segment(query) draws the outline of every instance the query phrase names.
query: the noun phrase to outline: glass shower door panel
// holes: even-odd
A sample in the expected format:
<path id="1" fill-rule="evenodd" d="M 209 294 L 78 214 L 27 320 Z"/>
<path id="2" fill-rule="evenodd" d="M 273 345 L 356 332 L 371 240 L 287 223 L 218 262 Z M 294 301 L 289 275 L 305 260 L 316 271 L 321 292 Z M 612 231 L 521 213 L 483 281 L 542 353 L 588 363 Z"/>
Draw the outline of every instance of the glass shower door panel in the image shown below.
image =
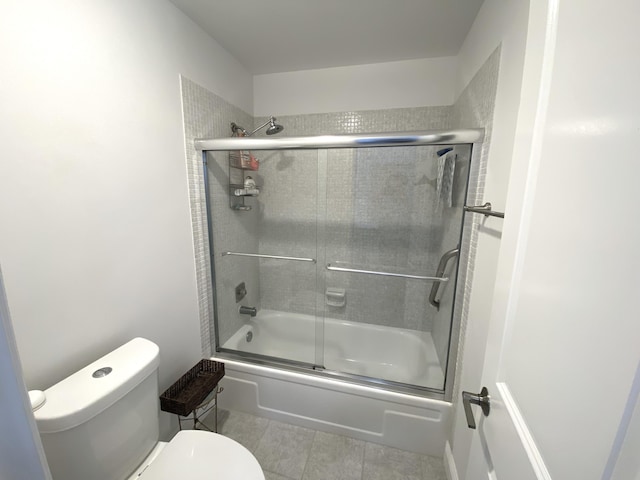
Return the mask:
<path id="1" fill-rule="evenodd" d="M 231 311 L 220 312 L 220 316 L 226 318 L 225 325 L 235 325 L 229 334 L 220 330 L 221 346 L 224 350 L 281 360 L 313 365 L 315 361 L 315 317 L 316 266 L 309 257 L 304 259 L 269 258 L 270 254 L 262 254 L 266 257 L 250 257 L 242 258 L 232 255 L 225 256 L 221 262 L 229 262 L 231 268 L 228 277 L 219 282 L 220 290 L 226 290 L 228 294 L 234 295 L 234 286 L 241 282 L 240 272 L 255 271 L 257 276 L 247 278 L 258 279 L 253 282 L 245 281 L 247 296 L 233 306 Z M 249 307 L 240 312 L 240 306 Z M 255 317 L 251 310 L 255 307 Z"/>
<path id="2" fill-rule="evenodd" d="M 442 390 L 444 386 L 451 317 L 449 309 L 446 329 L 436 327 L 434 321 L 438 311 L 428 301 L 441 253 L 458 245 L 462 210 L 458 201 L 444 202 L 441 194 L 442 180 L 439 176 L 438 152 L 442 146 L 368 148 L 348 150 L 329 150 L 327 163 L 325 313 L 324 336 L 324 365 L 327 369 L 389 382 Z M 461 165 L 458 171 L 464 182 L 451 178 L 451 188 L 466 192 L 467 171 Z M 457 235 L 452 246 L 446 231 L 453 217 L 457 217 Z M 462 152 L 453 152 L 450 162 L 462 161 Z M 453 291 L 453 277 L 438 283 L 445 284 L 452 280 L 449 290 Z"/>
<path id="3" fill-rule="evenodd" d="M 222 166 L 228 157 L 227 151 L 214 154 L 220 157 L 219 179 L 214 178 L 218 185 L 210 185 L 213 218 L 216 298 L 217 310 L 216 334 L 218 351 L 314 365 L 316 360 L 317 241 L 316 236 L 317 196 L 317 152 L 260 151 L 253 154 L 261 161 L 258 171 L 246 171 L 243 175 L 250 175 L 259 188 L 259 195 L 244 200 L 249 210 L 234 210 L 229 207 L 229 175 Z M 242 289 L 246 292 L 242 299 Z"/>

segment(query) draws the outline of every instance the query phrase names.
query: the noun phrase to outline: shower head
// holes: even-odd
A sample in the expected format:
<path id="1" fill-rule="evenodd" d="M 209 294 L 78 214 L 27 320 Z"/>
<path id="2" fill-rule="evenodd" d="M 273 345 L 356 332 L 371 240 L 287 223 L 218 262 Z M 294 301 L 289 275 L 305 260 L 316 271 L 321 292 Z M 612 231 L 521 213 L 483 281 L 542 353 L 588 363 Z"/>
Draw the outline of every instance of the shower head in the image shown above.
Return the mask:
<path id="1" fill-rule="evenodd" d="M 267 136 L 268 135 L 273 135 L 279 133 L 285 128 L 281 125 L 275 123 L 275 119 L 272 115 L 269 120 L 269 126 L 266 131 Z"/>
<path id="2" fill-rule="evenodd" d="M 269 120 L 251 132 L 250 133 L 242 127 L 238 125 L 234 122 L 231 123 L 231 130 L 235 136 L 251 136 L 261 129 L 268 125 L 269 125 L 266 131 L 266 135 L 273 135 L 280 132 L 285 128 L 281 125 L 275 123 L 276 117 L 270 116 Z"/>
<path id="3" fill-rule="evenodd" d="M 278 133 L 284 129 L 284 127 L 280 125 L 275 123 L 276 117 L 270 116 L 269 120 L 251 132 L 248 136 L 251 136 L 261 129 L 268 125 L 269 126 L 266 131 L 266 135 L 273 135 Z"/>

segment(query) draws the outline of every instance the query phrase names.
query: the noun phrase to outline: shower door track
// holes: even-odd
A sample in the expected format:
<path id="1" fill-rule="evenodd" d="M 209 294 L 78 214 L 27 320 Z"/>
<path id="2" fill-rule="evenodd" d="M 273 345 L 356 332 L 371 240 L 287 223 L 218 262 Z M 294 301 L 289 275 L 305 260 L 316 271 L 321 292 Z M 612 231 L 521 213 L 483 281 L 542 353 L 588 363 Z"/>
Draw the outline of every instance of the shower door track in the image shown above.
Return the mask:
<path id="1" fill-rule="evenodd" d="M 415 385 L 345 372 L 328 369 L 323 366 L 305 362 L 228 349 L 221 348 L 215 353 L 215 357 L 221 360 L 228 359 L 267 367 L 284 369 L 296 372 L 335 380 L 344 381 L 354 384 L 370 387 L 374 385 L 390 391 L 412 395 L 417 395 L 436 400 L 445 400 L 444 389 Z"/>
<path id="2" fill-rule="evenodd" d="M 266 150 L 273 150 L 345 148 L 360 148 L 406 146 L 437 145 L 470 144 L 481 142 L 484 135 L 484 129 L 457 129 L 453 130 L 441 130 L 408 132 L 360 134 L 356 135 L 328 135 L 272 138 L 237 137 L 207 139 L 195 139 L 195 148 L 200 151 Z"/>

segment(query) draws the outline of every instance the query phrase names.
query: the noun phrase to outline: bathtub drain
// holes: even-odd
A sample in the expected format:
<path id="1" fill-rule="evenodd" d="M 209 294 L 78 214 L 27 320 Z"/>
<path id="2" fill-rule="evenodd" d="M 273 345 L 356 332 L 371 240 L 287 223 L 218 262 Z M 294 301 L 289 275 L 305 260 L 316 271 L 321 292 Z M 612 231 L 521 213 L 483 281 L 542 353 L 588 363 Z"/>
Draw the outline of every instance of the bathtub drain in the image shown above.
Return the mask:
<path id="1" fill-rule="evenodd" d="M 253 335 L 252 331 L 248 331 L 245 338 L 248 343 L 252 341 Z"/>

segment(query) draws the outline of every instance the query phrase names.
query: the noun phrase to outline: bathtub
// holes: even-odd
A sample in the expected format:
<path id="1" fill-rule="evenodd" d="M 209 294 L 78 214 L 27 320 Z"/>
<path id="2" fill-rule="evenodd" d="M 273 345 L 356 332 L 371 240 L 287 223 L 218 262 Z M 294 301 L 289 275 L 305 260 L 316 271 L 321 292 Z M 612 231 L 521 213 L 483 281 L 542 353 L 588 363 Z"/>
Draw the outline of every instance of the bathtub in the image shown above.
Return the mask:
<path id="1" fill-rule="evenodd" d="M 404 384 L 443 389 L 444 377 L 430 333 L 326 318 L 324 322 L 324 357 L 315 358 L 316 320 L 315 316 L 268 310 L 261 310 L 250 322 L 241 328 L 224 344 L 224 348 L 273 357 L 290 359 L 309 364 L 322 364 L 328 370 L 387 380 Z"/>
<path id="2" fill-rule="evenodd" d="M 451 404 L 437 399 L 386 390 L 330 377 L 316 375 L 227 358 L 222 353 L 212 358 L 225 363 L 226 374 L 221 383 L 225 390 L 219 397 L 220 407 L 242 411 L 288 423 L 347 436 L 428 455 L 442 456 L 450 427 Z M 429 333 L 329 319 L 324 320 L 324 368 L 331 370 L 421 386 L 442 387 L 443 374 Z M 242 327 L 224 344 L 223 348 L 295 360 L 309 364 L 317 363 L 314 352 L 315 330 L 315 317 L 262 309 L 256 317 Z"/>

